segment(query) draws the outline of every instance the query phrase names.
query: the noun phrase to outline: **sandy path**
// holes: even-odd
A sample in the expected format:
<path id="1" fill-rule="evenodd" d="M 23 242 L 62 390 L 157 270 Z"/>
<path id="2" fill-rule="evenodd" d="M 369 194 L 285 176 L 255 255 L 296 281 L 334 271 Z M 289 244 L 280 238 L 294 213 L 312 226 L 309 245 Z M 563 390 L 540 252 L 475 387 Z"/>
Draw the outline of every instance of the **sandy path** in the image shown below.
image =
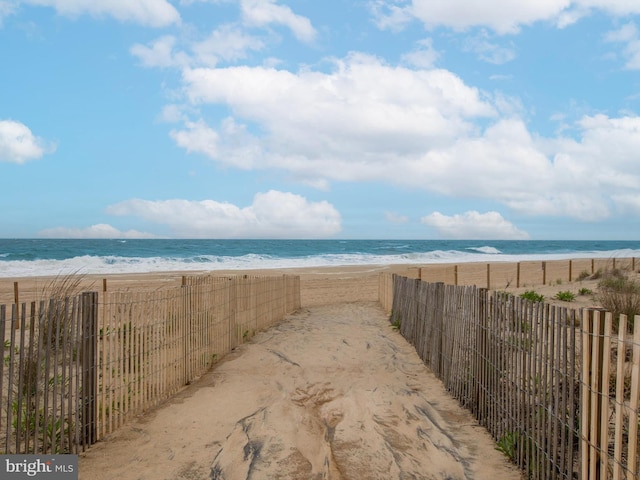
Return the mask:
<path id="1" fill-rule="evenodd" d="M 488 434 L 475 424 L 473 417 L 447 395 L 441 384 L 420 361 L 415 352 L 391 326 L 376 303 L 362 302 L 317 306 L 302 310 L 271 330 L 258 334 L 251 342 L 238 348 L 199 381 L 163 407 L 124 427 L 80 456 L 79 479 L 216 479 L 220 480 L 261 479 L 330 479 L 334 480 L 413 479 L 520 479 L 520 475 L 495 448 Z"/>

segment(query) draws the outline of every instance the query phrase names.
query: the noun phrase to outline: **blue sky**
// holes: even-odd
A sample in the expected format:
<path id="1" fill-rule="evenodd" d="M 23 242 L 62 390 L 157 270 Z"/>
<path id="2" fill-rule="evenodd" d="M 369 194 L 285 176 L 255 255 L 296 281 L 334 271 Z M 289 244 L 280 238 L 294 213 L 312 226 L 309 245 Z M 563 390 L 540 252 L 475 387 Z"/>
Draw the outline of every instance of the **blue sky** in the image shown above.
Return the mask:
<path id="1" fill-rule="evenodd" d="M 119 238 L 308 238 L 639 239 L 640 231 L 640 2 L 621 0 L 322 0 L 0 0 L 0 237 Z"/>

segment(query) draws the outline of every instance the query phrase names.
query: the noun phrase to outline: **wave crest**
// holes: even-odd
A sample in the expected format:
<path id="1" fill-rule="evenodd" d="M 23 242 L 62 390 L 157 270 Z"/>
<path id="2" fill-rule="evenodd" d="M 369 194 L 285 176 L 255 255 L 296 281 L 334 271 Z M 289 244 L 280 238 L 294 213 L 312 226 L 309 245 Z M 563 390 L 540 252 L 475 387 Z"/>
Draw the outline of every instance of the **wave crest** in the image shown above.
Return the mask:
<path id="1" fill-rule="evenodd" d="M 466 248 L 469 250 L 476 251 L 481 253 L 494 255 L 497 254 L 501 254 L 502 252 L 494 247 L 488 246 L 484 246 L 480 247 L 472 247 Z"/>

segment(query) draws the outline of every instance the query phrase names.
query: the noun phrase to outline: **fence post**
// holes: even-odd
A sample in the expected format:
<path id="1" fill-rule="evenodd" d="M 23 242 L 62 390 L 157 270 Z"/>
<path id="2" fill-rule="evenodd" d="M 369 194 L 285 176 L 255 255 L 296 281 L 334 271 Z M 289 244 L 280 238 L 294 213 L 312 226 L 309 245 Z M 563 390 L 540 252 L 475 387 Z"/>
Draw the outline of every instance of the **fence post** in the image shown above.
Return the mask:
<path id="1" fill-rule="evenodd" d="M 569 263 L 569 276 L 568 281 L 571 282 L 572 280 L 572 261 L 570 258 Z"/>
<path id="2" fill-rule="evenodd" d="M 521 266 L 520 262 L 517 262 L 517 271 L 516 278 L 517 276 L 516 283 L 516 288 L 519 288 L 520 286 L 520 276 Z"/>
<path id="3" fill-rule="evenodd" d="M 487 265 L 487 274 L 486 272 L 487 280 L 487 287 L 485 288 L 489 289 L 491 288 L 490 275 L 490 271 L 491 265 L 489 262 Z"/>
<path id="4" fill-rule="evenodd" d="M 81 397 L 82 419 L 82 441 L 83 447 L 89 446 L 97 442 L 97 392 L 98 388 L 97 367 L 97 340 L 98 296 L 97 292 L 83 292 L 81 296 L 82 308 L 82 392 Z"/>

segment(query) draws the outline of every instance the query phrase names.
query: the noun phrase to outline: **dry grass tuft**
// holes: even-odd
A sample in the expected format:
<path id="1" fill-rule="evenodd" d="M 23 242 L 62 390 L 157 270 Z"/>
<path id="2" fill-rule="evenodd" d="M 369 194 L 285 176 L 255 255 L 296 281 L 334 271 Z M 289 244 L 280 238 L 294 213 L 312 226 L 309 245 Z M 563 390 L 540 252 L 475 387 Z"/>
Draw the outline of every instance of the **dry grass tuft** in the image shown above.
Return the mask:
<path id="1" fill-rule="evenodd" d="M 603 308 L 613 313 L 615 324 L 617 325 L 619 315 L 623 314 L 627 315 L 630 332 L 633 331 L 634 319 L 634 315 L 640 315 L 640 282 L 630 276 L 630 272 L 623 270 L 617 269 L 605 272 L 599 282 L 597 298 Z"/>

